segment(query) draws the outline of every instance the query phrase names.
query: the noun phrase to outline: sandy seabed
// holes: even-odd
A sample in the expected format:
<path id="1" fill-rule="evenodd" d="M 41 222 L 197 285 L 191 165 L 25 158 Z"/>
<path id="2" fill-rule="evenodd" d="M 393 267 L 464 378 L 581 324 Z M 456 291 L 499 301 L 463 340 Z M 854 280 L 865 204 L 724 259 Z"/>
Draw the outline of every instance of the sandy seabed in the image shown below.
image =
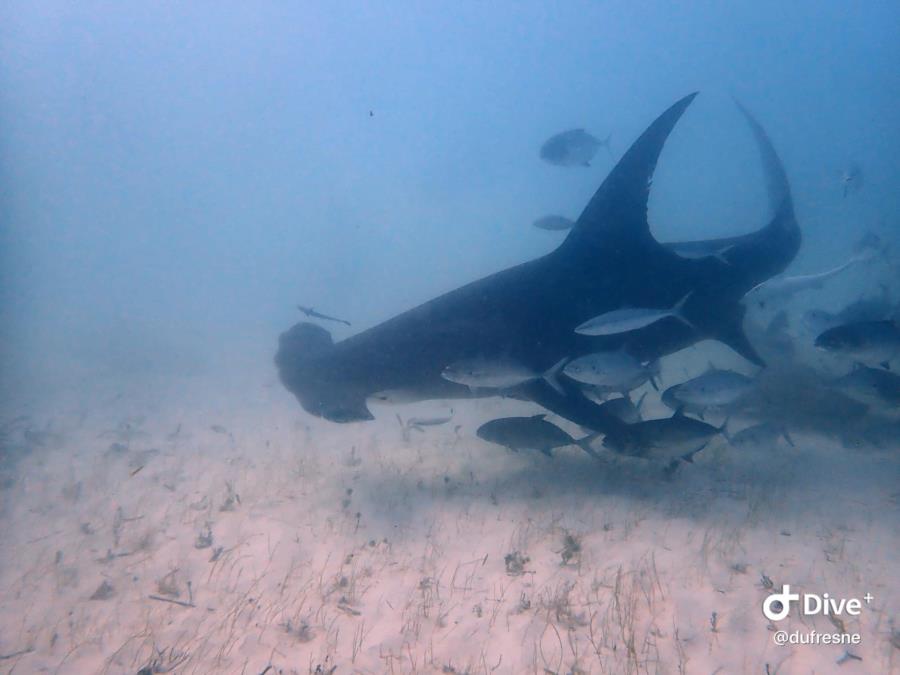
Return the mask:
<path id="1" fill-rule="evenodd" d="M 4 459 L 0 492 L 0 673 L 614 673 L 900 673 L 900 517 L 900 440 L 887 446 L 850 449 L 822 434 L 793 432 L 796 444 L 740 454 L 719 440 L 669 478 L 646 462 L 608 455 L 599 463 L 576 447 L 559 450 L 553 460 L 536 453 L 511 453 L 475 438 L 477 425 L 495 416 L 539 412 L 531 404 L 501 399 L 374 408 L 377 422 L 339 426 L 306 415 L 269 370 L 218 381 L 206 375 L 113 385 L 87 375 L 75 389 L 8 405 L 3 424 Z M 843 598 L 874 596 L 857 617 L 803 616 L 794 609 L 777 630 L 859 634 L 860 645 L 848 646 L 777 646 L 761 607 L 770 585 Z M 454 406 L 453 422 L 423 431 L 403 430 L 394 417 L 444 412 Z M 657 402 L 645 411 L 650 417 L 668 414 Z"/>

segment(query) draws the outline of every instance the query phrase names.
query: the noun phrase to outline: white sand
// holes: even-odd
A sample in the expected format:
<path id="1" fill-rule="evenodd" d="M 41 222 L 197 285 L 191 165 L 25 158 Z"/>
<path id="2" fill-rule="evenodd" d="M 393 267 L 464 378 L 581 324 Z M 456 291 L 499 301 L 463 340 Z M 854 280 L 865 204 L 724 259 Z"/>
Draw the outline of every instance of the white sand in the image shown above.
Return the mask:
<path id="1" fill-rule="evenodd" d="M 528 404 L 498 399 L 452 403 L 457 415 L 450 424 L 403 436 L 395 417 L 446 411 L 447 402 L 375 408 L 377 422 L 340 426 L 309 417 L 268 373 L 217 380 L 209 375 L 116 387 L 87 377 L 79 388 L 11 406 L 9 417 L 30 416 L 15 424 L 6 441 L 30 451 L 15 464 L 13 485 L 0 491 L 3 540 L 0 567 L 0 671 L 10 673 L 132 673 L 158 659 L 156 672 L 225 673 L 344 673 L 766 673 L 900 673 L 897 582 L 900 572 L 900 457 L 897 446 L 848 450 L 824 437 L 794 432 L 797 445 L 742 457 L 718 441 L 668 481 L 644 462 L 612 457 L 600 464 L 576 448 L 562 449 L 552 461 L 538 454 L 514 454 L 476 439 L 474 429 L 492 416 L 537 410 Z M 875 596 L 857 619 L 845 618 L 845 630 L 862 635 L 854 659 L 838 665 L 844 646 L 775 646 L 761 611 L 763 575 L 798 590 L 843 597 Z M 839 630 L 826 618 L 792 615 L 777 627 L 832 632 Z M 581 544 L 562 565 L 566 534 Z M 107 599 L 90 599 L 105 581 L 113 590 Z M 665 414 L 656 402 L 650 416 Z"/>

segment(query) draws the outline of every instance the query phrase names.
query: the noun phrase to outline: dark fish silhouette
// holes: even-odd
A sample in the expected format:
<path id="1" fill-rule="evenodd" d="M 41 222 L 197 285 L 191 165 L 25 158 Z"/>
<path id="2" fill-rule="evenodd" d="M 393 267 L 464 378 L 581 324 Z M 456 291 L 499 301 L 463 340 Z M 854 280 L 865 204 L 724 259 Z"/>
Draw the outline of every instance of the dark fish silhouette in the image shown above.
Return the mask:
<path id="1" fill-rule="evenodd" d="M 747 291 L 784 270 L 797 254 L 801 239 L 784 170 L 762 127 L 743 109 L 762 157 L 773 219 L 759 231 L 729 239 L 728 264 L 714 257 L 682 258 L 652 238 L 646 218 L 651 177 L 666 139 L 694 97 L 693 93 L 668 108 L 635 142 L 604 181 L 560 246 L 553 252 L 463 286 L 335 344 L 326 330 L 307 323 L 298 324 L 281 335 L 276 360 L 281 380 L 308 412 L 339 423 L 373 419 L 365 400 L 378 391 L 399 390 L 425 398 L 466 398 L 473 395 L 467 387 L 442 378 L 446 366 L 467 358 L 512 358 L 536 372 L 544 372 L 562 359 L 622 348 L 644 364 L 708 338 L 719 340 L 757 365 L 763 363 L 743 332 L 744 307 L 738 302 Z M 518 385 L 510 395 L 530 400 L 577 424 L 601 431 L 620 427 L 623 423 L 587 398 L 576 383 L 560 377 L 563 394 L 540 379 Z M 635 331 L 609 336 L 576 335 L 574 328 L 591 318 L 623 306 L 669 307 L 691 292 L 683 309 L 691 325 L 670 317 Z"/>
<path id="2" fill-rule="evenodd" d="M 539 229 L 554 231 L 559 231 L 571 229 L 575 223 L 571 219 L 558 215 L 548 215 L 537 219 L 533 222 L 533 226 Z"/>
<path id="3" fill-rule="evenodd" d="M 351 326 L 350 322 L 344 320 L 319 313 L 312 308 L 299 305 L 296 307 L 308 317 L 342 323 L 348 326 Z"/>
<path id="4" fill-rule="evenodd" d="M 539 154 L 541 159 L 548 163 L 560 166 L 590 166 L 590 162 L 600 147 L 606 147 L 611 156 L 610 143 L 610 135 L 601 141 L 583 129 L 573 129 L 556 134 L 548 139 L 542 146 Z"/>
<path id="5" fill-rule="evenodd" d="M 827 330 L 816 338 L 815 346 L 822 350 L 852 358 L 867 365 L 879 365 L 886 369 L 890 369 L 890 362 L 900 354 L 900 327 L 896 321 L 890 320 L 866 321 L 843 324 Z"/>
<path id="6" fill-rule="evenodd" d="M 553 449 L 569 445 L 576 445 L 592 456 L 596 456 L 596 452 L 591 447 L 590 443 L 596 438 L 597 434 L 592 434 L 581 439 L 576 439 L 560 428 L 544 419 L 544 413 L 529 417 L 510 417 L 495 419 L 484 424 L 475 432 L 479 438 L 508 448 L 514 451 L 525 449 L 537 450 L 550 457 Z"/>
<path id="7" fill-rule="evenodd" d="M 623 426 L 606 436 L 603 442 L 604 447 L 620 454 L 658 461 L 671 462 L 681 459 L 692 463 L 694 454 L 704 449 L 713 437 L 726 432 L 726 423 L 719 428 L 685 416 L 680 408 L 669 418 L 649 420 Z"/>
<path id="8" fill-rule="evenodd" d="M 894 408 L 900 407 L 900 375 L 880 369 L 858 366 L 848 374 L 832 381 L 831 386 L 846 394 L 852 398 L 867 405 L 878 407 L 888 406 Z"/>

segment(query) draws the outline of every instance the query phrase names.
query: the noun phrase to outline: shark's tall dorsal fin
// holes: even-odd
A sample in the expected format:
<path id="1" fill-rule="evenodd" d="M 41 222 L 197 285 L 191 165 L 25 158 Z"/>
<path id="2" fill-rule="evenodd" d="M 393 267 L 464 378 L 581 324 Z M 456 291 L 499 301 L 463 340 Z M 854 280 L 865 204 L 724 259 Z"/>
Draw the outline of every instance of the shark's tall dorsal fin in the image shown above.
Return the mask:
<path id="1" fill-rule="evenodd" d="M 651 237 L 647 217 L 647 206 L 651 179 L 661 151 L 670 132 L 697 93 L 692 93 L 674 104 L 654 121 L 630 148 L 610 173 L 589 202 L 561 247 L 565 250 L 581 249 L 611 242 L 644 241 Z"/>

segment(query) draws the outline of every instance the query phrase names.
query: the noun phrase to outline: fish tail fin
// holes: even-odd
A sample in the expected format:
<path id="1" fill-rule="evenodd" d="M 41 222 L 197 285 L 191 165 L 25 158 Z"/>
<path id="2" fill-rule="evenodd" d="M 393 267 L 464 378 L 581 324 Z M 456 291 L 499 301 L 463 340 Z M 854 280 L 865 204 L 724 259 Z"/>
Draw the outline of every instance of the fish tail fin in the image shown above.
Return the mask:
<path id="1" fill-rule="evenodd" d="M 718 260 L 727 265 L 733 264 L 724 255 L 736 247 L 732 244 L 717 252 L 711 256 Z"/>
<path id="2" fill-rule="evenodd" d="M 640 413 L 641 408 L 644 401 L 647 395 L 647 392 L 644 392 L 644 393 L 638 400 L 635 406 L 639 413 Z"/>
<path id="3" fill-rule="evenodd" d="M 728 429 L 728 424 L 731 418 L 726 418 L 722 425 L 718 429 L 719 433 L 721 433 L 730 444 L 732 439 L 732 438 L 730 433 Z"/>
<path id="4" fill-rule="evenodd" d="M 693 293 L 693 290 L 688 292 L 676 302 L 671 311 L 674 313 L 680 313 L 687 301 Z"/>
<path id="5" fill-rule="evenodd" d="M 682 458 L 685 462 L 693 464 L 694 462 L 694 456 L 698 453 L 705 449 L 706 443 L 700 447 L 686 454 Z"/>
<path id="6" fill-rule="evenodd" d="M 596 432 L 598 433 L 593 433 L 583 438 L 576 441 L 576 445 L 580 447 L 588 454 L 596 459 L 600 459 L 600 455 L 592 448 L 592 442 L 602 435 L 602 433 Z"/>
<path id="7" fill-rule="evenodd" d="M 685 305 L 692 295 L 693 293 L 693 289 L 683 296 L 670 310 L 672 316 L 677 318 L 693 330 L 697 330 L 691 321 L 686 318 L 683 311 Z"/>
<path id="8" fill-rule="evenodd" d="M 567 394 L 557 378 L 568 361 L 568 357 L 564 357 L 543 374 L 543 377 L 551 387 L 552 387 L 559 393 L 563 395 Z"/>

